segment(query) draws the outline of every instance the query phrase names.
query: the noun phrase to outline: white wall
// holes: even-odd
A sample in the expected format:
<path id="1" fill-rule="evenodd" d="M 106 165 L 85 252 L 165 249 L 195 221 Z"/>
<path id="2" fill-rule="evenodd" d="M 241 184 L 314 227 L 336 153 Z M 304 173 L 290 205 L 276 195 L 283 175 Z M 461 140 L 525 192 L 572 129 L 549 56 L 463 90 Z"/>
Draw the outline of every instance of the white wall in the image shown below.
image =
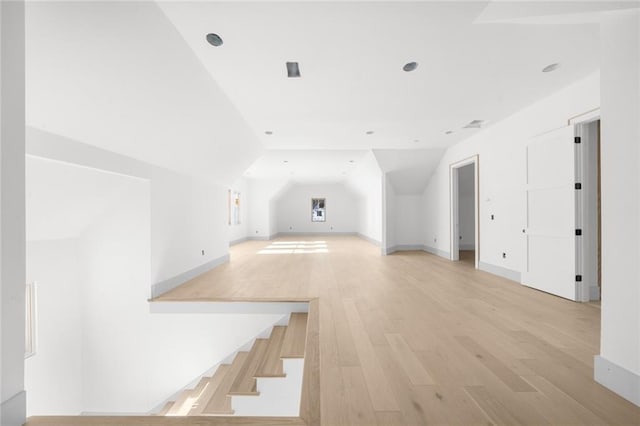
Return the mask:
<path id="1" fill-rule="evenodd" d="M 229 239 L 230 243 L 241 241 L 248 237 L 249 227 L 249 217 L 248 213 L 250 209 L 249 200 L 249 187 L 247 181 L 241 178 L 232 184 L 230 188 L 231 192 L 240 192 L 240 224 L 235 225 L 232 222 L 229 226 L 230 230 Z"/>
<path id="2" fill-rule="evenodd" d="M 522 270 L 525 258 L 524 245 L 521 231 L 524 226 L 526 201 L 524 194 L 525 146 L 531 137 L 566 125 L 569 118 L 598 107 L 600 103 L 599 77 L 597 73 L 567 87 L 562 90 L 479 132 L 462 142 L 448 149 L 424 192 L 424 206 L 427 220 L 425 236 L 425 244 L 443 256 L 448 256 L 450 251 L 449 184 L 449 165 L 474 155 L 479 154 L 480 210 L 480 262 L 518 273 Z M 501 258 L 504 251 L 507 255 L 506 259 Z M 489 220 L 492 213 L 496 220 Z"/>
<path id="3" fill-rule="evenodd" d="M 75 239 L 31 241 L 27 243 L 27 282 L 36 281 L 37 337 L 36 354 L 25 360 L 25 389 L 27 389 L 27 410 L 30 415 L 52 415 L 77 414 L 82 411 L 83 377 L 82 365 L 83 295 L 83 276 L 78 259 L 79 253 L 79 242 Z"/>
<path id="4" fill-rule="evenodd" d="M 19 425 L 25 422 L 24 367 L 25 271 L 25 203 L 24 178 L 25 68 L 25 58 L 24 54 L 25 38 L 24 1 L 0 2 L 0 208 L 0 376 L 0 424 L 5 425 Z"/>
<path id="5" fill-rule="evenodd" d="M 400 249 L 403 246 L 411 246 L 406 248 L 414 248 L 421 249 L 423 244 L 424 224 L 425 220 L 423 212 L 422 199 L 421 195 L 408 195 L 396 194 L 395 199 L 395 230 L 396 244 Z"/>
<path id="6" fill-rule="evenodd" d="M 372 152 L 368 152 L 360 161 L 346 182 L 347 187 L 351 189 L 357 196 L 357 232 L 377 244 L 381 244 L 382 238 L 382 216 L 383 204 L 382 193 L 383 181 L 382 174 L 376 159 Z"/>
<path id="7" fill-rule="evenodd" d="M 122 189 L 121 180 L 128 180 L 126 187 L 107 209 L 95 215 L 90 224 L 75 240 L 34 241 L 29 244 L 28 279 L 38 281 L 38 347 L 35 355 L 26 361 L 27 390 L 29 415 L 46 414 L 112 413 L 146 413 L 282 317 L 282 315 L 202 314 L 152 314 L 147 300 L 151 271 L 151 184 L 146 180 L 108 173 L 104 173 L 101 189 L 110 194 L 105 180 L 110 179 L 114 187 Z M 49 211 L 40 211 L 41 218 L 30 216 L 36 224 L 53 209 L 65 210 L 66 197 L 59 205 L 51 204 Z M 81 169 L 89 180 L 96 170 Z M 32 168 L 42 166 L 47 162 L 33 162 Z M 58 169 L 46 168 L 48 172 L 62 172 Z M 75 195 L 82 199 L 82 191 Z"/>
<path id="8" fill-rule="evenodd" d="M 473 250 L 475 247 L 475 204 L 474 165 L 470 164 L 459 169 L 459 207 L 459 229 L 461 238 L 459 242 L 461 250 Z"/>
<path id="9" fill-rule="evenodd" d="M 330 232 L 343 233 L 357 233 L 357 200 L 353 193 L 342 183 L 326 184 L 295 184 L 289 187 L 276 201 L 277 232 L 282 233 L 326 233 Z M 326 222 L 311 222 L 311 198 L 325 198 Z"/>
<path id="10" fill-rule="evenodd" d="M 249 194 L 248 205 L 249 205 L 248 220 L 249 224 L 248 237 L 253 238 L 268 239 L 277 233 L 277 218 L 275 212 L 275 203 L 280 194 L 286 190 L 290 184 L 287 179 L 248 179 Z"/>
<path id="11" fill-rule="evenodd" d="M 602 98 L 601 111 L 602 258 L 601 359 L 596 359 L 595 375 L 597 380 L 636 403 L 640 406 L 640 269 L 638 261 L 640 254 L 640 176 L 638 165 L 640 158 L 640 52 L 640 16 L 636 13 L 607 15 L 601 26 L 601 94 Z"/>
<path id="12" fill-rule="evenodd" d="M 113 153 L 56 135 L 27 127 L 27 152 L 32 155 L 126 175 L 142 178 L 150 182 L 151 199 L 150 203 L 151 219 L 151 284 L 154 285 L 173 278 L 199 267 L 223 261 L 228 254 L 229 230 L 227 212 L 227 188 L 211 184 L 127 157 Z"/>
<path id="13" fill-rule="evenodd" d="M 386 254 L 393 251 L 397 243 L 396 234 L 396 197 L 395 190 L 388 175 L 384 174 L 384 187 L 383 198 L 384 202 L 383 209 L 383 226 L 382 253 Z"/>

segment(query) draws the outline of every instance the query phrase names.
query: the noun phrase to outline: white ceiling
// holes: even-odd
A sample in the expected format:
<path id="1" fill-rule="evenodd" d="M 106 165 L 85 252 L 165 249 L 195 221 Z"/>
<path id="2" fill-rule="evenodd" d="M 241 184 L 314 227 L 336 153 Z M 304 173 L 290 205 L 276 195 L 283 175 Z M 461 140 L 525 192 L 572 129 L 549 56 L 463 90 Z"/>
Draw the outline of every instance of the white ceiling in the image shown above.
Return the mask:
<path id="1" fill-rule="evenodd" d="M 338 182 L 346 179 L 352 172 L 367 152 L 363 150 L 268 150 L 264 155 L 251 165 L 244 175 L 248 179 L 282 178 L 301 183 L 330 182 Z"/>
<path id="2" fill-rule="evenodd" d="M 467 2 L 392 2 L 318 3 L 296 2 L 272 3 L 160 2 L 161 8 L 259 137 L 266 148 L 291 149 L 405 149 L 447 147 L 477 131 L 460 129 L 473 119 L 496 121 L 598 69 L 598 25 L 540 25 L 474 24 L 489 2 Z M 299 61 L 302 79 L 287 79 L 285 61 Z M 223 37 L 225 44 L 217 49 L 206 43 L 205 34 L 215 32 Z M 563 66 L 555 73 L 543 74 L 541 68 L 558 61 Z M 402 72 L 402 65 L 410 61 L 419 61 L 419 68 L 411 73 Z M 444 135 L 446 130 L 456 130 L 453 135 Z M 366 130 L 375 130 L 373 135 L 365 135 Z M 275 132 L 272 136 L 264 135 L 267 130 Z"/>
<path id="3" fill-rule="evenodd" d="M 118 199 L 131 189 L 131 178 L 88 168 L 31 156 L 26 157 L 26 235 L 28 241 L 76 238 L 107 211 L 110 206 L 116 205 Z"/>
<path id="4" fill-rule="evenodd" d="M 343 162 L 368 150 L 420 150 L 422 164 L 391 169 L 393 182 L 405 191 L 417 191 L 445 149 L 480 130 L 461 128 L 473 119 L 485 119 L 490 124 L 598 69 L 598 24 L 555 25 L 541 24 L 540 14 L 595 13 L 594 2 L 567 2 L 561 9 L 523 2 L 503 8 L 487 1 L 453 2 L 160 2 L 34 2 L 27 5 L 27 121 L 31 126 L 179 171 L 228 185 L 248 169 L 248 177 L 282 178 L 287 175 L 298 181 L 335 181 L 350 173 Z M 300 61 L 302 79 L 286 79 L 285 61 Z M 221 34 L 225 45 L 215 49 L 204 41 L 208 32 Z M 503 22 L 535 15 L 537 25 L 518 25 Z M 407 74 L 400 69 L 407 61 L 419 61 L 418 70 Z M 562 63 L 559 70 L 545 75 L 540 69 L 553 62 Z M 282 155 L 290 155 L 288 167 L 283 167 Z"/>
<path id="5" fill-rule="evenodd" d="M 29 2 L 26 8 L 26 102 L 27 125 L 164 167 L 220 183 L 232 183 L 262 152 L 262 146 L 244 120 L 156 5 L 151 2 Z"/>

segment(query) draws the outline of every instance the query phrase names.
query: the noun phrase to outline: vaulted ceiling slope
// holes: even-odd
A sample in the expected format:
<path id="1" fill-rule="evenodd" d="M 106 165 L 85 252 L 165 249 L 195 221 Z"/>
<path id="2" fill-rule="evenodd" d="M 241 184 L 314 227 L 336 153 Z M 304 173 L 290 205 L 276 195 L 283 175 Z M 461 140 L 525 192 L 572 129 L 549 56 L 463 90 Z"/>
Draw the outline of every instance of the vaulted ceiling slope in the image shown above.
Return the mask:
<path id="1" fill-rule="evenodd" d="M 412 150 L 374 150 L 373 152 L 381 170 L 386 175 L 397 194 L 423 194 L 428 182 L 436 168 L 444 152 L 443 148 L 433 148 L 435 149 Z"/>
<path id="2" fill-rule="evenodd" d="M 478 131 L 461 128 L 474 119 L 497 121 L 598 69 L 598 28 L 596 24 L 552 25 L 476 24 L 489 1 L 451 2 L 162 2 L 160 7 L 261 139 L 267 149 L 391 149 L 446 148 Z M 286 78 L 286 61 L 299 61 L 301 78 Z M 219 34 L 225 42 L 221 47 L 212 47 L 204 38 L 211 32 Z M 558 61 L 562 67 L 554 73 L 541 73 L 542 68 Z M 418 61 L 418 68 L 412 72 L 403 72 L 403 64 Z"/>
<path id="3" fill-rule="evenodd" d="M 238 111 L 154 2 L 26 2 L 26 46 L 27 125 L 157 165 L 219 183 L 231 183 L 262 153 L 262 145 Z"/>

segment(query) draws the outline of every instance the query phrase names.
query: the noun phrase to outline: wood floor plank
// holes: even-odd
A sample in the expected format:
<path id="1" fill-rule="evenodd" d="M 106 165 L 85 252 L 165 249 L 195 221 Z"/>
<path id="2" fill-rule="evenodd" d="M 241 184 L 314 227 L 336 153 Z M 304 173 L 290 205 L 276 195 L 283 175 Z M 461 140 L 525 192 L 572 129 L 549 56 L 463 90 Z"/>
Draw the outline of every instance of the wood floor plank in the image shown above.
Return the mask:
<path id="1" fill-rule="evenodd" d="M 387 333 L 385 336 L 390 347 L 397 360 L 404 370 L 411 383 L 415 385 L 431 385 L 435 384 L 435 381 L 416 356 L 404 339 L 401 334 L 395 333 Z"/>
<path id="2" fill-rule="evenodd" d="M 348 299 L 344 301 L 345 311 L 358 354 L 367 385 L 369 393 L 374 409 L 378 411 L 397 411 L 399 408 L 396 400 L 393 394 L 390 390 L 388 381 L 383 370 L 378 361 L 374 350 L 361 321 L 353 300 Z"/>
<path id="3" fill-rule="evenodd" d="M 457 341 L 477 358 L 479 362 L 499 378 L 511 389 L 515 392 L 536 392 L 536 389 L 530 385 L 500 361 L 488 351 L 476 342 L 475 340 L 468 336 L 456 336 Z"/>

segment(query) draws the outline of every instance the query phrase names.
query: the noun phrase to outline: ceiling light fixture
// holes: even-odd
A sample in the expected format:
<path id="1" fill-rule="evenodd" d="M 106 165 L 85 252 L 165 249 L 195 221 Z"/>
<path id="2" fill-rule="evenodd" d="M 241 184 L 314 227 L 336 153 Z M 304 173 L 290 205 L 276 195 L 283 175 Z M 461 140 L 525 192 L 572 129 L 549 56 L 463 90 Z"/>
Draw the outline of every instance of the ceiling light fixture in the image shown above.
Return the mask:
<path id="1" fill-rule="evenodd" d="M 418 63 L 416 62 L 409 62 L 404 65 L 402 69 L 406 72 L 410 72 L 415 70 L 418 66 Z"/>
<path id="2" fill-rule="evenodd" d="M 355 163 L 355 161 L 353 160 L 349 160 L 349 163 Z"/>
<path id="3" fill-rule="evenodd" d="M 373 130 L 370 130 L 366 131 L 367 136 L 368 135 L 370 135 L 374 134 L 374 131 Z"/>
<path id="4" fill-rule="evenodd" d="M 546 73 L 551 72 L 559 68 L 560 66 L 560 64 L 558 63 L 554 63 L 547 66 L 542 69 L 542 72 Z"/>
<path id="5" fill-rule="evenodd" d="M 222 46 L 223 42 L 222 38 L 218 35 L 214 33 L 210 33 L 206 35 L 206 38 L 207 42 L 213 46 L 217 47 Z"/>
<path id="6" fill-rule="evenodd" d="M 413 140 L 414 144 L 415 143 L 421 142 L 417 139 Z"/>
<path id="7" fill-rule="evenodd" d="M 289 78 L 297 78 L 301 77 L 301 75 L 298 62 L 286 62 L 287 74 Z"/>
<path id="8" fill-rule="evenodd" d="M 471 122 L 464 126 L 464 128 L 481 128 L 485 124 L 485 120 L 472 120 Z"/>
<path id="9" fill-rule="evenodd" d="M 444 133 L 447 135 L 451 134 L 454 132 L 451 130 L 449 130 Z"/>
<path id="10" fill-rule="evenodd" d="M 286 160 L 283 160 L 283 163 L 287 163 L 290 161 Z"/>
<path id="11" fill-rule="evenodd" d="M 267 135 L 273 135 L 273 131 L 268 130 L 268 131 L 263 132 Z"/>

